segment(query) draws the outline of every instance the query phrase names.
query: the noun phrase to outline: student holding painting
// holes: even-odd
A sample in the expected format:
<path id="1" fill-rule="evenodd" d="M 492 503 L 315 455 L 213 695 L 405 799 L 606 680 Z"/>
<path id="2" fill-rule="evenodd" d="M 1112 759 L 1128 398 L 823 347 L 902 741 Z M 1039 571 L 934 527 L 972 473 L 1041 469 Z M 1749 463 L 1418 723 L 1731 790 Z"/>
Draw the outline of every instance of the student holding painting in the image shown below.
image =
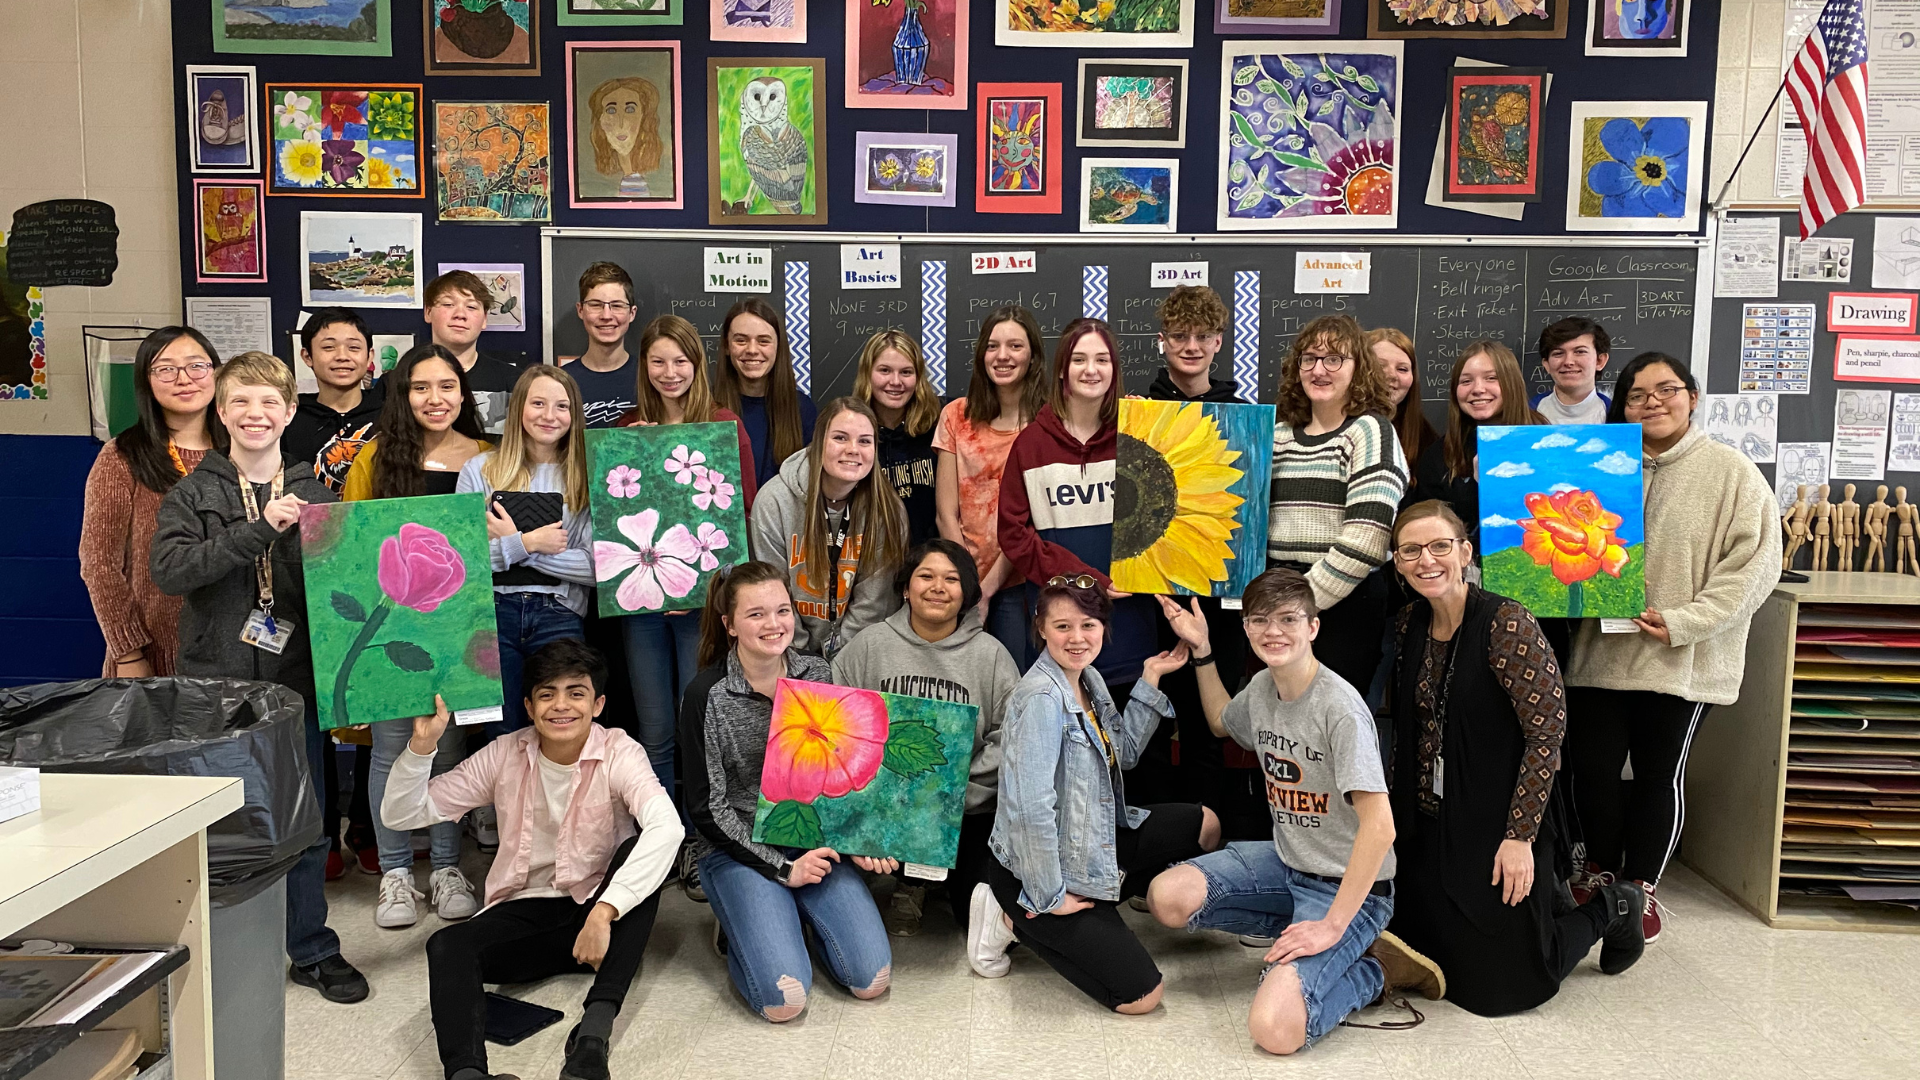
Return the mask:
<path id="1" fill-rule="evenodd" d="M 906 511 L 909 544 L 917 545 L 936 535 L 936 452 L 932 444 L 941 405 L 929 379 L 924 356 L 915 340 L 897 329 L 874 334 L 863 347 L 852 395 L 872 408 L 880 424 L 879 467 L 884 480 L 893 485 Z"/>
<path id="2" fill-rule="evenodd" d="M 813 440 L 817 413 L 811 396 L 797 387 L 786 331 L 776 308 L 760 297 L 746 297 L 732 305 L 721 322 L 721 358 L 715 375 L 714 394 L 717 403 L 739 416 L 753 446 L 752 479 L 756 488 L 769 485 L 784 462 Z"/>

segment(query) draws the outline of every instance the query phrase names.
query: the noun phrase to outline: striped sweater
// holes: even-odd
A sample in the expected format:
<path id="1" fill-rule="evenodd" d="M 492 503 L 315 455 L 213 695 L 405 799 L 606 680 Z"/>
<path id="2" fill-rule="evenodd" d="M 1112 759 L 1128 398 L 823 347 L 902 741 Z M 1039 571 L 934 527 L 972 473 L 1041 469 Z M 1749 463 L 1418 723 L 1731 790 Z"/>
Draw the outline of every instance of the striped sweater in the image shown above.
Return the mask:
<path id="1" fill-rule="evenodd" d="M 1407 464 L 1397 438 L 1386 418 L 1371 414 L 1349 419 L 1333 432 L 1307 435 L 1284 422 L 1275 425 L 1268 539 L 1268 562 L 1305 564 L 1318 606 L 1325 610 L 1346 597 L 1368 574 L 1388 560 L 1392 524 L 1407 483 Z"/>

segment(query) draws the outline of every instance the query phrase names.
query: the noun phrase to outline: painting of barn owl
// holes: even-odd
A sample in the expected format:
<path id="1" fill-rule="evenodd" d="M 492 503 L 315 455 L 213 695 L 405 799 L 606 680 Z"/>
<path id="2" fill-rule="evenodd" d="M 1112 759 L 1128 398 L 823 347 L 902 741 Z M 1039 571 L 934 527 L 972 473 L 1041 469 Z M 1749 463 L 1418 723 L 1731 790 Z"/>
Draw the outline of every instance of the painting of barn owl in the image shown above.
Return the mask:
<path id="1" fill-rule="evenodd" d="M 801 209 L 810 151 L 807 139 L 792 122 L 789 113 L 787 85 L 779 77 L 763 76 L 750 81 L 742 94 L 739 107 L 741 124 L 740 155 L 754 184 L 780 214 L 798 214 Z"/>
<path id="2" fill-rule="evenodd" d="M 823 158 L 822 109 L 818 89 L 824 85 L 824 60 L 806 60 L 771 66 L 764 60 L 742 58 L 737 60 L 709 59 L 709 87 L 713 110 L 709 117 L 710 174 L 714 179 L 710 197 L 710 218 L 714 224 L 737 222 L 741 216 L 825 223 L 826 164 Z"/>

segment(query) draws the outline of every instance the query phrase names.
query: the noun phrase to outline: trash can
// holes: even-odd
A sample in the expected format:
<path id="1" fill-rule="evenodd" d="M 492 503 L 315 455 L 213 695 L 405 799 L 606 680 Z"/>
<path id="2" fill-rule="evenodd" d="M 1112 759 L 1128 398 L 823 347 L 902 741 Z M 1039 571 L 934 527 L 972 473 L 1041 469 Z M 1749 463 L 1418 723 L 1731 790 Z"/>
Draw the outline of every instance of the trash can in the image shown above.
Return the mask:
<path id="1" fill-rule="evenodd" d="M 214 1005 L 216 1075 L 230 1080 L 279 1080 L 284 1074 L 285 875 L 320 835 L 323 815 L 313 795 L 307 763 L 304 706 L 299 696 L 276 684 L 216 679 L 101 679 L 0 689 L 0 761 L 58 772 L 237 777 L 243 781 L 243 806 L 208 829 L 211 958 L 206 959 Z"/>

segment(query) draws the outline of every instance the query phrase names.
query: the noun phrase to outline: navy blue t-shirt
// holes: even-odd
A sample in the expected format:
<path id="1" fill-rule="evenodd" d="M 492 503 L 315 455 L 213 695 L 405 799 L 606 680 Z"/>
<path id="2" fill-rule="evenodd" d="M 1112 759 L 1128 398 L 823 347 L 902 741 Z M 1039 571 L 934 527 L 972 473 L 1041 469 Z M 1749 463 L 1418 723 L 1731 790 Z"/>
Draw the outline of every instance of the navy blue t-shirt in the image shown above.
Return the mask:
<path id="1" fill-rule="evenodd" d="M 756 479 L 756 488 L 762 487 L 776 475 L 782 462 L 773 456 L 765 398 L 741 395 L 739 413 L 753 450 Z M 801 419 L 803 445 L 811 443 L 817 417 L 816 405 L 806 392 L 797 392 Z"/>
<path id="2" fill-rule="evenodd" d="M 605 428 L 617 426 L 619 419 L 637 405 L 637 381 L 640 369 L 638 362 L 630 356 L 623 364 L 610 371 L 595 371 L 578 358 L 563 363 L 563 368 L 579 385 L 582 398 L 583 418 L 586 428 Z"/>

